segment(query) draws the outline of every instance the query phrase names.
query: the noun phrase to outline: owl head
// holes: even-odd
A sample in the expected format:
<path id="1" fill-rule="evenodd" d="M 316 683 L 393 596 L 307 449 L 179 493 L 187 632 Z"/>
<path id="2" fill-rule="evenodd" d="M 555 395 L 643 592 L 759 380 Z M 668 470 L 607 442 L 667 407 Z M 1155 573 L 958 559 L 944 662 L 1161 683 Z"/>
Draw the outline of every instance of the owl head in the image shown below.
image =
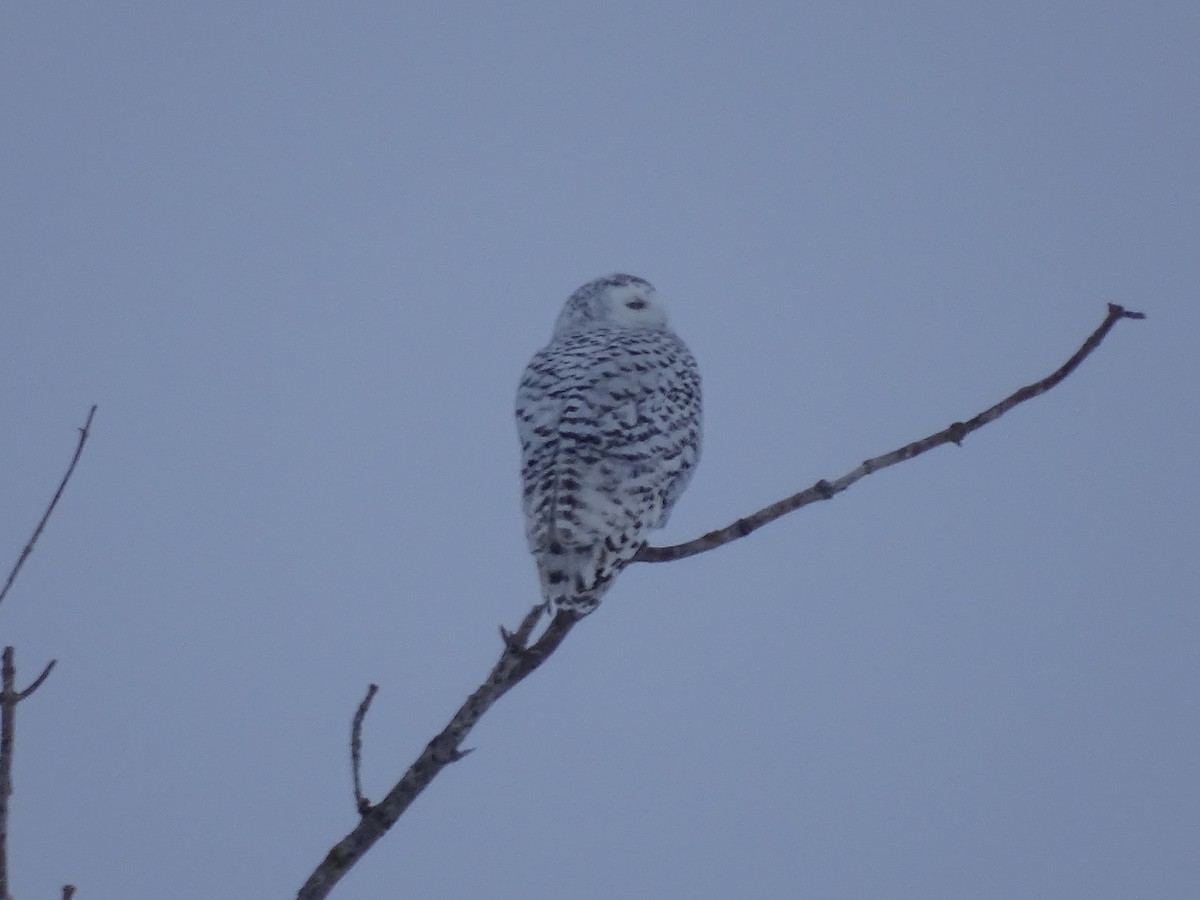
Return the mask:
<path id="1" fill-rule="evenodd" d="M 658 303 L 654 286 L 642 278 L 626 274 L 614 274 L 595 279 L 583 285 L 568 298 L 556 322 L 555 335 L 602 326 L 613 326 L 662 330 L 667 327 L 667 316 L 662 306 Z"/>

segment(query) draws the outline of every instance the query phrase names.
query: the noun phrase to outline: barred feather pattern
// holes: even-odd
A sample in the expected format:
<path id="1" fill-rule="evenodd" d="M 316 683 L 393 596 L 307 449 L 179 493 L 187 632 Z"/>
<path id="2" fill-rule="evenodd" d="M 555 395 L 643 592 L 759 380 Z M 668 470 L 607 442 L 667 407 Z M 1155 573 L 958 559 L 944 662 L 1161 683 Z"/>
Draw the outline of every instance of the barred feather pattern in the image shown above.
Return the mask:
<path id="1" fill-rule="evenodd" d="M 583 616 L 593 611 L 613 579 L 647 541 L 647 532 L 664 525 L 699 461 L 702 431 L 701 388 L 697 364 L 685 344 L 670 330 L 652 284 L 634 275 L 612 275 L 589 282 L 567 299 L 549 344 L 532 358 L 519 385 L 515 416 L 522 449 L 523 500 L 527 541 L 537 565 L 543 596 L 553 610 L 568 608 Z"/>

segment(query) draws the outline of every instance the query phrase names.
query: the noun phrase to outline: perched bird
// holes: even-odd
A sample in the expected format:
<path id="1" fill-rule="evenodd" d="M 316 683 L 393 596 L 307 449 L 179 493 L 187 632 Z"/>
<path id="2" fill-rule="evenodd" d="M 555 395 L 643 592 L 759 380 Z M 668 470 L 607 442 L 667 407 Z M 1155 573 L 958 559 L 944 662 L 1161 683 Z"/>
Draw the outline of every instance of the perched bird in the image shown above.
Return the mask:
<path id="1" fill-rule="evenodd" d="M 516 420 L 522 451 L 523 502 L 527 540 L 538 569 L 543 595 L 552 613 L 563 608 L 582 616 L 594 610 L 613 578 L 646 543 L 648 530 L 662 527 L 690 479 L 701 452 L 701 381 L 695 359 L 672 330 L 650 282 L 624 273 L 588 281 L 568 298 L 558 317 L 550 343 L 533 356 L 521 380 L 516 399 Z"/>

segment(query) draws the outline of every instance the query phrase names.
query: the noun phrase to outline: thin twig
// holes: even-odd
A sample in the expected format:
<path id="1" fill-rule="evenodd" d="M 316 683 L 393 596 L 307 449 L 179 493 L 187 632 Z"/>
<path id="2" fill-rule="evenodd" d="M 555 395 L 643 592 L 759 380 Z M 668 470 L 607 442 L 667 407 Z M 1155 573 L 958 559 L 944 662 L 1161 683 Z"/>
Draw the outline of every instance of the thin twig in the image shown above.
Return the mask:
<path id="1" fill-rule="evenodd" d="M 52 659 L 47 664 L 40 675 L 25 689 L 16 693 L 13 702 L 19 702 L 24 700 L 40 687 L 48 677 L 56 665 L 57 661 Z"/>
<path id="2" fill-rule="evenodd" d="M 1019 389 L 1008 397 L 965 422 L 956 422 L 943 430 L 890 452 L 867 460 L 853 470 L 834 481 L 821 480 L 804 490 L 768 506 L 725 527 L 680 544 L 663 547 L 643 547 L 633 562 L 668 562 L 709 551 L 743 537 L 787 514 L 817 501 L 830 499 L 867 475 L 900 462 L 911 459 L 941 445 L 949 443 L 960 444 L 967 435 L 990 423 L 1017 405 L 1046 392 L 1064 380 L 1100 343 L 1120 318 L 1145 319 L 1144 313 L 1128 311 L 1116 304 L 1109 304 L 1107 317 L 1067 362 L 1045 378 Z"/>
<path id="3" fill-rule="evenodd" d="M 502 638 L 507 645 L 515 649 L 525 648 L 538 621 L 549 608 L 548 604 L 544 602 L 533 607 L 526 615 L 515 632 L 511 632 L 502 625 L 499 630 Z"/>
<path id="4" fill-rule="evenodd" d="M 370 804 L 362 791 L 361 782 L 361 734 L 364 718 L 378 690 L 378 685 L 371 683 L 353 718 L 351 740 L 351 751 L 352 769 L 356 808 L 360 815 L 365 815 L 370 809 Z"/>
<path id="5" fill-rule="evenodd" d="M 23 565 L 32 552 L 36 543 L 63 493 L 68 482 L 72 475 L 81 455 L 89 434 L 92 421 L 97 409 L 96 405 L 93 405 L 80 432 L 78 443 L 73 457 L 51 501 L 29 540 L 8 575 L 5 585 L 0 591 L 0 603 L 9 591 Z"/>
<path id="6" fill-rule="evenodd" d="M 535 670 L 556 650 L 579 619 L 576 614 L 560 609 L 534 644 L 525 645 L 546 609 L 545 604 L 534 605 L 515 632 L 500 628 L 505 647 L 487 679 L 464 703 L 441 732 L 433 738 L 397 784 L 379 803 L 366 809 L 357 825 L 329 851 L 298 893 L 297 900 L 323 900 L 340 879 L 384 835 L 444 767 L 468 754 L 460 745 L 480 718 L 499 698 Z M 948 429 L 867 462 L 833 483 L 823 481 L 727 527 L 675 547 L 643 548 L 636 561 L 659 562 L 694 555 L 732 541 L 793 510 L 820 499 L 828 499 L 871 472 L 915 456 L 943 443 L 960 442 L 964 436 L 997 418 L 1013 406 L 1052 388 L 1070 373 L 1100 342 L 1119 318 L 1145 318 L 1110 303 L 1108 318 L 1071 358 L 1051 376 L 1025 388 L 968 421 L 956 423 Z"/>

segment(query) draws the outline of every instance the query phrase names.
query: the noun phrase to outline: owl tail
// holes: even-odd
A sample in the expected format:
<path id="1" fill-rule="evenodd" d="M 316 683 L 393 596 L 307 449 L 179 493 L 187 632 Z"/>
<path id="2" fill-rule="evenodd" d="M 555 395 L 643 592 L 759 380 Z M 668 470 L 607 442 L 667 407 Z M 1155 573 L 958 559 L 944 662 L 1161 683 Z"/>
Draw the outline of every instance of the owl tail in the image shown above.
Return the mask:
<path id="1" fill-rule="evenodd" d="M 571 611 L 582 617 L 594 611 L 598 606 L 611 581 L 611 577 L 599 581 L 594 577 L 585 577 L 577 568 L 566 565 L 570 560 L 559 557 L 551 557 L 540 569 L 540 573 L 543 597 L 549 605 L 551 614 L 563 609 Z"/>
<path id="2" fill-rule="evenodd" d="M 577 617 L 581 618 L 593 612 L 599 606 L 602 591 L 594 591 L 579 594 L 550 597 L 550 611 L 551 615 L 561 610 L 565 610 L 574 613 Z"/>
<path id="3" fill-rule="evenodd" d="M 622 566 L 615 568 L 611 564 L 613 560 L 597 560 L 595 552 L 572 552 L 564 549 L 561 553 L 548 552 L 540 561 L 538 572 L 541 579 L 541 595 L 550 606 L 551 613 L 568 610 L 582 617 L 595 610 Z"/>

